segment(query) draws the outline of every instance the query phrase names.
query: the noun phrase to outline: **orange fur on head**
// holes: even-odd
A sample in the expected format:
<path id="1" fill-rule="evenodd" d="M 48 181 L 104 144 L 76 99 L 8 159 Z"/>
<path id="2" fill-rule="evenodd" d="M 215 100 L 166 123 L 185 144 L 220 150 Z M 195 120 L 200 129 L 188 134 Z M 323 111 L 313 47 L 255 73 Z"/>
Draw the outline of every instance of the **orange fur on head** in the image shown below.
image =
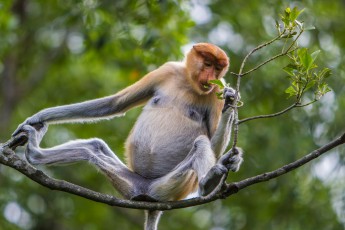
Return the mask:
<path id="1" fill-rule="evenodd" d="M 217 46 L 214 45 L 209 43 L 199 43 L 193 46 L 193 47 L 197 52 L 198 53 L 203 56 L 206 54 L 211 54 L 214 58 L 218 60 L 218 62 L 222 64 L 223 67 L 229 66 L 229 59 L 225 52 Z"/>

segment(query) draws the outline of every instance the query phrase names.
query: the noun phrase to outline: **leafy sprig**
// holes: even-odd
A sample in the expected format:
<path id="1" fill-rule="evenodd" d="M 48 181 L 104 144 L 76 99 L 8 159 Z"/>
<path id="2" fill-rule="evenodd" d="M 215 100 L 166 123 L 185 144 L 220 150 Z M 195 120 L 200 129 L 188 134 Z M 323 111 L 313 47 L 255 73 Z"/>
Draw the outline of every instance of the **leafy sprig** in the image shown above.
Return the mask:
<path id="1" fill-rule="evenodd" d="M 238 73 L 232 72 L 229 73 L 237 77 L 236 89 L 236 94 L 238 94 L 242 77 L 250 74 L 269 63 L 281 57 L 289 57 L 290 63 L 282 69 L 288 74 L 291 83 L 285 91 L 290 97 L 295 96 L 295 101 L 293 104 L 279 112 L 265 115 L 260 115 L 239 120 L 237 106 L 234 107 L 235 120 L 234 118 L 233 147 L 236 147 L 237 143 L 239 128 L 239 124 L 250 120 L 262 118 L 269 118 L 278 116 L 284 114 L 292 109 L 309 105 L 319 100 L 324 95 L 331 90 L 325 80 L 331 75 L 330 69 L 326 68 L 319 70 L 317 64 L 315 62 L 320 52 L 319 50 L 311 53 L 308 49 L 299 47 L 298 40 L 305 31 L 316 29 L 312 26 L 306 27 L 299 17 L 304 10 L 300 10 L 296 7 L 292 8 L 292 9 L 288 7 L 280 16 L 280 22 L 276 21 L 277 36 L 270 40 L 259 45 L 250 51 L 245 57 L 242 62 Z M 244 71 L 247 62 L 251 55 L 260 50 L 269 46 L 279 41 L 284 41 L 281 52 L 254 67 L 248 71 Z M 218 99 L 223 99 L 223 90 L 226 86 L 221 80 L 216 80 L 209 82 L 219 86 L 220 90 L 217 94 Z M 313 100 L 301 105 L 302 96 L 307 92 L 313 90 L 314 96 L 314 100 Z M 238 105 L 239 98 L 237 96 L 233 104 Z"/>
<path id="2" fill-rule="evenodd" d="M 320 99 L 324 95 L 331 90 L 325 80 L 332 74 L 329 68 L 317 69 L 316 60 L 320 52 L 320 49 L 311 53 L 307 48 L 299 48 L 297 42 L 291 44 L 289 48 L 294 47 L 294 51 L 286 55 L 290 58 L 290 63 L 282 69 L 288 74 L 288 78 L 290 81 L 290 86 L 284 91 L 291 97 L 295 96 L 297 104 L 301 102 L 300 101 L 305 92 L 309 90 L 313 90 L 314 96 L 312 103 Z M 315 29 L 314 26 L 305 27 L 304 23 L 298 20 L 299 15 L 305 10 L 298 10 L 296 6 L 294 9 L 286 8 L 283 14 L 279 15 L 283 24 L 276 23 L 276 27 L 282 38 L 291 38 L 297 35 L 297 39 L 304 31 Z"/>
<path id="3" fill-rule="evenodd" d="M 324 95 L 332 89 L 326 84 L 326 79 L 331 76 L 331 70 L 328 68 L 324 68 L 320 70 L 317 69 L 318 66 L 315 62 L 320 52 L 320 50 L 310 53 L 307 48 L 303 48 L 296 51 L 291 55 L 289 55 L 291 62 L 285 67 L 283 69 L 288 75 L 291 84 L 285 91 L 290 97 L 295 96 L 297 101 L 299 101 L 305 92 L 309 90 L 313 90 L 314 96 L 314 101 L 318 100 Z"/>

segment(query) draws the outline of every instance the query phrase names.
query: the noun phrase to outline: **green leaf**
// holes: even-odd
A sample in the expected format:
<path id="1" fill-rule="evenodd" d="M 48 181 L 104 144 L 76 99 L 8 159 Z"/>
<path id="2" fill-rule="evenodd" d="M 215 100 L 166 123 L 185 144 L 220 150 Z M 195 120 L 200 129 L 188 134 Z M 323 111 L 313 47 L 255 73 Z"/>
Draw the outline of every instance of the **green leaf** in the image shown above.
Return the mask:
<path id="1" fill-rule="evenodd" d="M 224 99 L 223 96 L 223 92 L 216 92 L 216 94 L 217 98 L 221 100 Z"/>
<path id="2" fill-rule="evenodd" d="M 322 83 L 318 86 L 318 90 L 315 93 L 315 94 L 318 100 L 319 99 L 322 97 L 322 96 L 331 91 L 331 88 L 324 82 Z"/>
<path id="3" fill-rule="evenodd" d="M 331 91 L 332 91 L 330 87 L 326 84 L 323 86 L 323 93 L 325 94 Z"/>
<path id="4" fill-rule="evenodd" d="M 332 73 L 330 69 L 328 68 L 324 68 L 319 75 L 320 77 L 320 78 L 324 79 L 330 77 Z"/>
<path id="5" fill-rule="evenodd" d="M 291 76 L 295 76 L 295 72 L 298 70 L 298 66 L 293 64 L 289 64 L 283 68 L 284 71 Z"/>
<path id="6" fill-rule="evenodd" d="M 308 83 L 305 88 L 305 90 L 307 90 L 312 87 L 316 84 L 316 80 L 313 80 L 309 82 Z"/>
<path id="7" fill-rule="evenodd" d="M 320 52 L 320 50 L 318 50 L 314 52 L 311 54 L 311 56 L 314 62 L 318 56 Z"/>
<path id="8" fill-rule="evenodd" d="M 221 88 L 219 89 L 223 89 L 225 87 L 224 83 L 220 80 L 216 79 L 218 80 L 210 80 L 209 83 L 217 85 Z"/>
<path id="9" fill-rule="evenodd" d="M 309 26 L 305 28 L 304 27 L 304 31 L 314 30 L 317 29 L 313 26 Z"/>
<path id="10" fill-rule="evenodd" d="M 294 7 L 292 11 L 291 12 L 291 18 L 290 16 L 291 21 L 295 21 L 298 17 L 304 10 L 305 9 L 303 9 L 299 11 L 297 7 Z"/>
<path id="11" fill-rule="evenodd" d="M 292 21 L 296 20 L 299 14 L 298 9 L 297 11 L 297 7 L 294 7 L 292 10 L 290 15 L 292 16 L 290 18 L 291 20 Z"/>
<path id="12" fill-rule="evenodd" d="M 290 20 L 291 12 L 291 8 L 289 7 L 285 9 L 285 17 L 289 22 Z"/>
<path id="13" fill-rule="evenodd" d="M 288 16 L 289 17 L 291 12 L 291 8 L 289 7 L 288 6 L 285 10 L 285 16 Z"/>
<path id="14" fill-rule="evenodd" d="M 297 91 L 293 86 L 289 86 L 285 91 L 285 93 L 289 94 L 289 97 L 297 95 Z"/>
<path id="15" fill-rule="evenodd" d="M 311 68 L 314 61 L 312 57 L 308 52 L 307 48 L 303 48 L 299 50 L 298 51 L 298 56 L 301 63 L 303 67 L 307 70 L 309 70 Z"/>

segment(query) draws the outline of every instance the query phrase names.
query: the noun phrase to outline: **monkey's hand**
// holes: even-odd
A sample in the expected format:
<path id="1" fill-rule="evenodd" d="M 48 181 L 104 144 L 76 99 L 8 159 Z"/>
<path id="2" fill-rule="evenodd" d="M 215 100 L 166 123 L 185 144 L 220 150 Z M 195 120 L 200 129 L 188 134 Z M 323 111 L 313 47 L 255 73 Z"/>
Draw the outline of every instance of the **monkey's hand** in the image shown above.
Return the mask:
<path id="1" fill-rule="evenodd" d="M 220 158 L 215 166 L 213 166 L 207 174 L 202 179 L 199 184 L 200 193 L 203 197 L 204 196 L 212 192 L 217 186 L 220 182 L 223 175 L 227 174 L 230 170 L 234 172 L 238 171 L 242 162 L 243 162 L 243 158 L 242 157 L 243 153 L 241 149 L 236 147 L 236 148 L 232 149 L 227 153 Z"/>
<path id="2" fill-rule="evenodd" d="M 230 87 L 226 87 L 226 89 L 225 87 L 223 93 L 223 97 L 225 100 L 224 107 L 222 111 L 223 112 L 224 112 L 230 107 L 233 105 L 234 101 L 236 98 L 236 93 L 235 89 L 234 89 Z M 240 95 L 238 93 L 238 100 L 240 99 Z"/>

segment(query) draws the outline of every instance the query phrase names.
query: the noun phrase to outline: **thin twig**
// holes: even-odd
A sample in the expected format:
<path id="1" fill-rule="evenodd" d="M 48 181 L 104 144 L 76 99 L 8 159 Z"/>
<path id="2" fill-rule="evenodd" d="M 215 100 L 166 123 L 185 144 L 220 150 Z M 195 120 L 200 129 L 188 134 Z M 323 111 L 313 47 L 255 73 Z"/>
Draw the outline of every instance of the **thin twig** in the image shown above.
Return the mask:
<path id="1" fill-rule="evenodd" d="M 283 114 L 293 109 L 294 108 L 298 108 L 305 107 L 311 104 L 316 102 L 317 101 L 315 98 L 314 100 L 309 102 L 305 104 L 300 104 L 297 100 L 295 103 L 281 111 L 276 113 L 264 115 L 260 115 L 247 118 L 242 119 L 238 121 L 239 123 L 239 124 L 253 120 L 258 119 L 266 118 L 270 118 L 278 116 Z"/>
<path id="2" fill-rule="evenodd" d="M 314 103 L 318 101 L 319 100 L 315 99 L 314 100 L 309 102 L 305 104 L 300 105 L 302 104 L 297 104 L 296 107 L 304 107 L 309 106 L 309 105 Z"/>
<path id="3" fill-rule="evenodd" d="M 246 64 L 247 60 L 252 54 L 261 49 L 269 45 L 278 40 L 282 37 L 283 34 L 280 34 L 271 40 L 256 47 L 247 54 L 243 60 L 241 64 L 240 70 L 239 71 L 239 75 L 242 76 L 243 69 L 245 64 Z"/>
<path id="4" fill-rule="evenodd" d="M 240 120 L 239 119 L 239 124 L 252 120 L 264 118 L 270 118 L 278 116 L 283 114 L 294 108 L 299 104 L 297 102 L 295 103 L 283 110 L 279 112 L 273 114 L 261 115 L 251 117 Z"/>
<path id="5" fill-rule="evenodd" d="M 283 35 L 283 33 L 280 34 L 271 40 L 256 47 L 247 54 L 243 60 L 240 67 L 239 72 L 237 75 L 236 93 L 234 103 L 234 105 L 237 105 L 237 103 L 239 99 L 239 90 L 241 81 L 241 77 L 244 75 L 242 73 L 245 65 L 248 59 L 252 54 L 261 49 L 267 46 L 280 39 Z M 236 148 L 237 144 L 239 128 L 238 115 L 238 108 L 236 107 L 234 109 L 235 118 L 233 121 L 234 126 L 233 135 L 233 141 L 232 148 Z"/>
<path id="6" fill-rule="evenodd" d="M 242 77 L 254 71 L 255 71 L 261 67 L 274 60 L 278 58 L 286 55 L 290 53 L 295 51 L 297 48 L 294 49 L 286 52 L 284 52 L 279 54 L 265 61 L 257 66 L 246 72 L 240 75 L 242 76 Z"/>
<path id="7" fill-rule="evenodd" d="M 296 37 L 288 48 L 285 52 L 289 51 L 296 43 L 299 38 L 304 31 L 304 29 L 301 29 L 297 36 Z"/>

